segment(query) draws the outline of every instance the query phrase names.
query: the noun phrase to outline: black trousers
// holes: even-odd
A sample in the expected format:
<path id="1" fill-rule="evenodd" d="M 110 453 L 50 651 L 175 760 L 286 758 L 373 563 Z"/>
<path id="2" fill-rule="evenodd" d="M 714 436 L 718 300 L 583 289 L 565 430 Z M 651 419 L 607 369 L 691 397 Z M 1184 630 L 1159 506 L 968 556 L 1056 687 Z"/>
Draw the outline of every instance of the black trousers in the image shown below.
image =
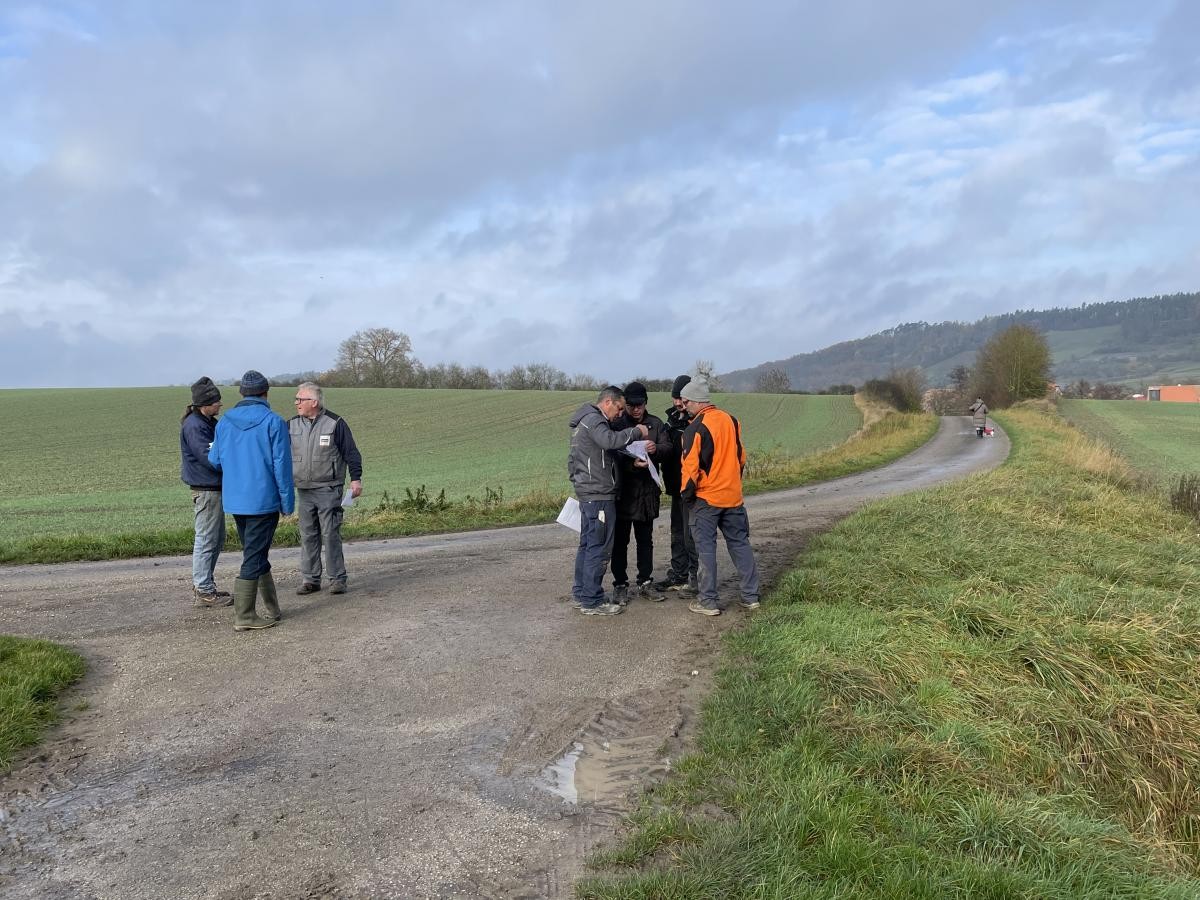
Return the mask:
<path id="1" fill-rule="evenodd" d="M 637 581 L 641 582 L 651 578 L 653 569 L 653 520 L 645 521 L 636 521 L 617 516 L 611 560 L 611 567 L 614 585 L 628 585 L 627 569 L 628 547 L 631 530 L 636 540 Z"/>

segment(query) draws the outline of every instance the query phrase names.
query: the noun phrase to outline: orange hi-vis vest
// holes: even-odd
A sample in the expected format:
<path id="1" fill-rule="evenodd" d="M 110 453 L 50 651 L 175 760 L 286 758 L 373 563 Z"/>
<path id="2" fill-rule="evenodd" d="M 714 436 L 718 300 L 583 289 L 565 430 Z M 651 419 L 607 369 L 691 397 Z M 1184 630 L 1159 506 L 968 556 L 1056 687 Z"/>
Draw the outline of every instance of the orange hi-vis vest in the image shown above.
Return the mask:
<path id="1" fill-rule="evenodd" d="M 712 405 L 701 410 L 682 435 L 682 496 L 686 499 L 701 498 L 711 506 L 722 508 L 734 508 L 742 505 L 743 499 L 741 474 L 746 462 L 746 453 L 741 439 L 740 426 L 736 418 Z"/>

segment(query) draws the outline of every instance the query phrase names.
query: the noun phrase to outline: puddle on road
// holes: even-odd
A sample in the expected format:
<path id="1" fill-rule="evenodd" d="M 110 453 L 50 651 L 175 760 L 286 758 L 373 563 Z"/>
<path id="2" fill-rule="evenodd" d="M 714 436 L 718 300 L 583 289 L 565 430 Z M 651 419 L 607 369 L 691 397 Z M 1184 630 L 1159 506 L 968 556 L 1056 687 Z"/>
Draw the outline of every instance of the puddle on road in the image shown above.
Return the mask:
<path id="1" fill-rule="evenodd" d="M 570 749 L 543 770 L 540 780 L 551 792 L 572 804 L 584 803 L 601 807 L 621 806 L 629 793 L 670 771 L 670 760 L 661 755 L 662 739 L 653 735 L 608 741 L 587 738 L 573 743 Z"/>
<path id="2" fill-rule="evenodd" d="M 579 742 L 574 742 L 571 750 L 545 768 L 542 773 L 550 791 L 570 803 L 574 804 L 578 803 L 578 792 L 575 785 L 576 768 L 579 757 L 583 750 L 583 744 Z"/>

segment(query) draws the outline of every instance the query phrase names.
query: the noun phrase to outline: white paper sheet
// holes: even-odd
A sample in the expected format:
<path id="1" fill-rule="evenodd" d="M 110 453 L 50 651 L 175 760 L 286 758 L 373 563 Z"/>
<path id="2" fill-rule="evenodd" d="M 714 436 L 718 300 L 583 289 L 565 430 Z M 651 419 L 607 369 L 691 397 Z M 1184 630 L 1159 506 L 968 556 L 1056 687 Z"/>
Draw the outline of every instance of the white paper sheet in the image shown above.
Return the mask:
<path id="1" fill-rule="evenodd" d="M 568 497 L 556 521 L 561 524 L 577 532 L 581 532 L 581 514 L 579 504 L 575 497 Z"/>
<path id="2" fill-rule="evenodd" d="M 341 506 L 344 508 L 351 508 L 354 504 L 354 499 L 352 489 L 348 488 L 341 502 Z"/>
<path id="3" fill-rule="evenodd" d="M 656 483 L 661 491 L 665 491 L 665 486 L 657 467 L 651 459 L 646 449 L 647 446 L 650 442 L 646 440 L 640 440 L 632 442 L 622 449 L 623 452 L 638 459 L 646 461 L 653 479 Z"/>

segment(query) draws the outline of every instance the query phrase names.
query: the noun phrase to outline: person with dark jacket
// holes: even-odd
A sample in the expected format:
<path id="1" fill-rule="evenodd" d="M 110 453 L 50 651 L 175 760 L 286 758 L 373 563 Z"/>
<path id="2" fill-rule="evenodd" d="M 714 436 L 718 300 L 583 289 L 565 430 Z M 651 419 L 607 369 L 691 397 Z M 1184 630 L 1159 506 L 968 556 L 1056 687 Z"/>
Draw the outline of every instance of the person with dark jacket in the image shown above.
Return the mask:
<path id="1" fill-rule="evenodd" d="M 624 388 L 625 410 L 614 422 L 612 427 L 617 431 L 643 424 L 649 429 L 645 444 L 650 463 L 623 452 L 617 453 L 618 473 L 618 491 L 616 505 L 616 523 L 611 560 L 611 568 L 614 582 L 613 601 L 621 605 L 628 604 L 630 587 L 627 572 L 628 546 L 632 530 L 636 541 L 637 591 L 649 600 L 661 601 L 665 598 L 654 586 L 653 571 L 653 525 L 660 512 L 660 489 L 650 472 L 649 466 L 657 466 L 657 459 L 670 453 L 671 445 L 669 435 L 663 421 L 647 411 L 647 390 L 641 382 L 633 381 Z"/>
<path id="2" fill-rule="evenodd" d="M 716 535 L 720 532 L 739 575 L 741 594 L 739 605 L 751 611 L 759 607 L 760 586 L 757 566 L 749 540 L 749 520 L 743 503 L 742 476 L 747 457 L 738 420 L 711 402 L 707 381 L 697 378 L 684 387 L 680 393 L 692 421 L 682 437 L 682 497 L 689 505 L 689 519 L 699 558 L 699 597 L 689 605 L 689 610 L 707 616 L 719 615 L 722 610 L 717 590 Z"/>
<path id="3" fill-rule="evenodd" d="M 568 473 L 580 507 L 580 536 L 575 563 L 572 594 L 576 605 L 585 615 L 614 615 L 623 611 L 620 605 L 604 601 L 603 578 L 611 555 L 616 518 L 617 468 L 613 453 L 648 435 L 649 429 L 643 424 L 616 431 L 610 426 L 624 411 L 624 395 L 619 387 L 609 385 L 600 392 L 596 402 L 583 404 L 568 420 L 571 433 L 568 460 Z"/>
<path id="4" fill-rule="evenodd" d="M 288 421 L 301 547 L 300 567 L 302 582 L 296 593 L 303 595 L 319 591 L 323 572 L 321 556 L 323 546 L 329 577 L 331 594 L 344 594 L 348 585 L 340 531 L 343 519 L 343 492 L 347 470 L 349 471 L 352 497 L 356 498 L 362 494 L 362 458 L 346 421 L 323 406 L 323 389 L 312 381 L 298 385 L 295 401 L 299 413 Z"/>
<path id="5" fill-rule="evenodd" d="M 211 379 L 206 376 L 191 385 L 191 403 L 185 409 L 180 428 L 181 480 L 191 488 L 194 524 L 194 541 L 192 557 L 193 594 L 196 606 L 205 608 L 226 607 L 232 604 L 229 592 L 217 590 L 214 574 L 216 563 L 226 538 L 226 527 L 222 496 L 222 473 L 209 463 L 208 452 L 214 440 L 218 414 L 222 405 L 220 391 Z"/>
<path id="6" fill-rule="evenodd" d="M 698 558 L 688 519 L 688 505 L 681 499 L 681 458 L 683 433 L 691 422 L 679 393 L 692 379 L 684 373 L 674 380 L 671 391 L 672 406 L 666 410 L 666 424 L 671 444 L 670 451 L 660 458 L 665 490 L 671 498 L 671 564 L 665 578 L 653 585 L 658 591 L 675 590 L 694 595 L 698 592 Z"/>
<path id="7" fill-rule="evenodd" d="M 281 613 L 268 555 L 281 514 L 291 514 L 294 509 L 294 491 L 291 455 L 286 422 L 270 408 L 267 398 L 270 382 L 257 370 L 248 370 L 242 377 L 239 389 L 244 399 L 222 417 L 216 428 L 214 443 L 208 454 L 210 463 L 223 473 L 222 490 L 224 508 L 233 515 L 243 550 L 243 559 L 239 575 L 234 584 L 235 631 L 267 629 L 279 622 Z M 266 617 L 257 616 L 256 605 L 260 593 L 263 599 Z"/>

